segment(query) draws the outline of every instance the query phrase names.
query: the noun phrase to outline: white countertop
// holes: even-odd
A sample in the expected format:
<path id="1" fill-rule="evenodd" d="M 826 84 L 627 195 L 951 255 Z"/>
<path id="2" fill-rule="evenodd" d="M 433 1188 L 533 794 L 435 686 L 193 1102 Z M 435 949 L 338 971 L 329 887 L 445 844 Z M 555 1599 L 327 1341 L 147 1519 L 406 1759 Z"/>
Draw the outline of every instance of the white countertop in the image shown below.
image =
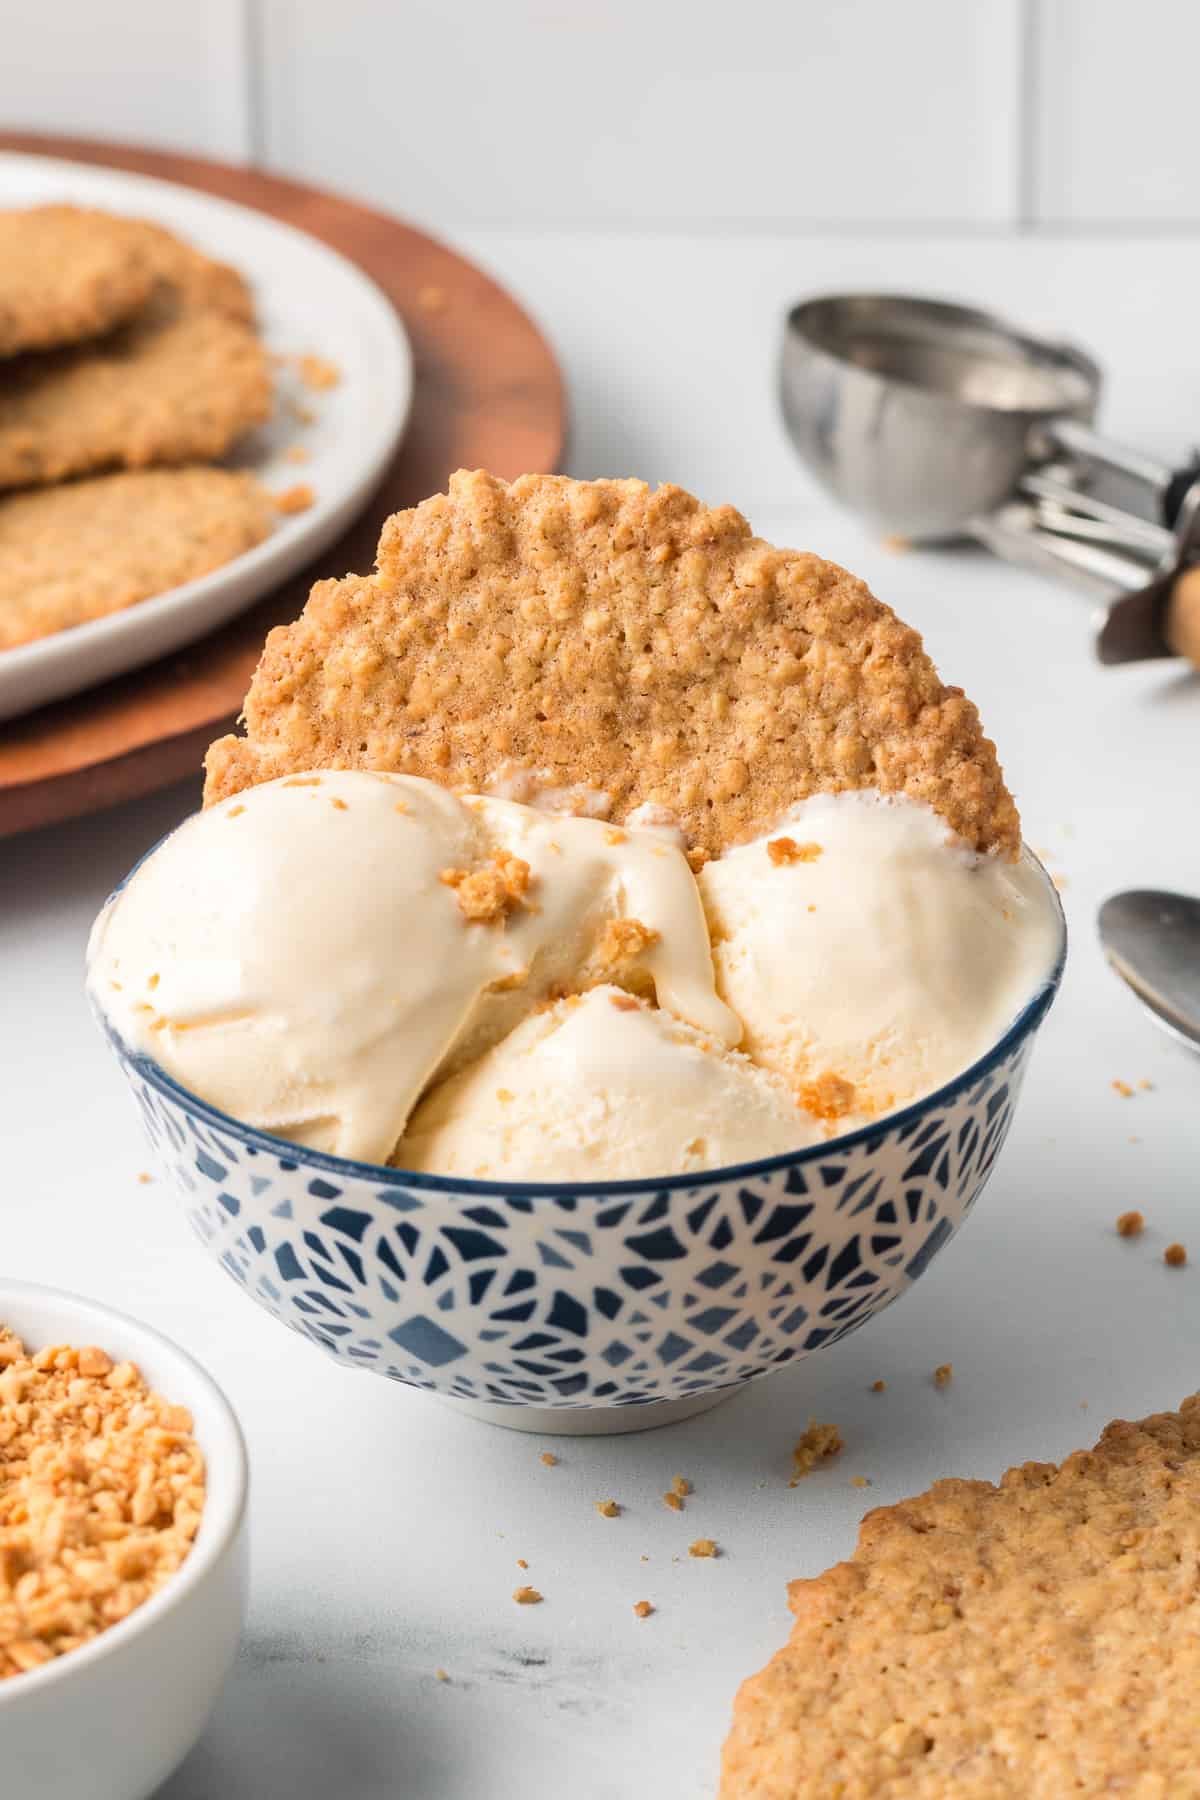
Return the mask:
<path id="1" fill-rule="evenodd" d="M 423 1395 L 335 1366 L 253 1307 L 195 1244 L 164 1184 L 137 1181 L 152 1165 L 130 1099 L 86 1012 L 80 962 L 91 915 L 136 857 L 198 801 L 198 783 L 76 824 L 0 844 L 0 1048 L 4 1077 L 4 1272 L 93 1294 L 166 1330 L 208 1364 L 241 1413 L 253 1461 L 253 1595 L 241 1662 L 202 1743 L 160 1800 L 610 1800 L 711 1795 L 733 1691 L 787 1636 L 786 1582 L 850 1553 L 860 1515 L 949 1473 L 993 1477 L 1013 1461 L 1057 1457 L 1091 1440 L 1106 1420 L 1173 1406 L 1198 1383 L 1200 1256 L 1194 1177 L 1200 1133 L 1200 1065 L 1157 1032 L 1103 965 L 1093 934 L 1098 902 L 1125 885 L 1200 889 L 1195 770 L 1200 742 L 1200 677 L 1167 662 L 1105 672 L 1091 660 L 1089 606 L 1068 591 L 969 551 L 892 555 L 816 494 L 794 466 L 776 417 L 772 370 L 782 307 L 803 292 L 856 283 L 972 295 L 1089 342 L 1114 371 L 1106 423 L 1142 447 L 1173 455 L 1186 447 L 1198 396 L 1183 387 L 1200 244 L 1184 241 L 543 238 L 479 232 L 465 243 L 539 313 L 564 355 L 575 411 L 571 472 L 671 478 L 741 507 L 764 535 L 842 560 L 924 633 L 942 673 L 976 698 L 1022 808 L 1027 838 L 1060 875 L 1073 941 L 1064 990 L 1039 1043 L 1009 1144 L 970 1224 L 902 1303 L 850 1338 L 685 1425 L 613 1440 L 545 1440 L 474 1423 Z M 811 1416 L 840 1424 L 848 1447 L 836 1464 L 789 1490 L 790 1446 Z M 1123 1243 L 1112 1221 L 1130 1206 L 1147 1214 L 1146 1236 Z M 696 1488 L 681 1516 L 658 1497 L 678 1471 Z M 1192 1249 L 1193 1266 L 1167 1270 L 1161 1251 L 1175 1237 Z M 687 1543 L 706 1534 L 723 1547 L 717 1561 L 689 1560 Z M 515 1607 L 511 1590 L 528 1579 L 546 1595 L 538 1608 Z M 935 1391 L 931 1370 L 951 1360 L 953 1386 Z M 610 1522 L 592 1504 L 612 1495 L 626 1510 Z M 639 1623 L 631 1605 L 645 1597 L 657 1612 Z M 1113 1079 L 1154 1088 L 1120 1097 Z"/>

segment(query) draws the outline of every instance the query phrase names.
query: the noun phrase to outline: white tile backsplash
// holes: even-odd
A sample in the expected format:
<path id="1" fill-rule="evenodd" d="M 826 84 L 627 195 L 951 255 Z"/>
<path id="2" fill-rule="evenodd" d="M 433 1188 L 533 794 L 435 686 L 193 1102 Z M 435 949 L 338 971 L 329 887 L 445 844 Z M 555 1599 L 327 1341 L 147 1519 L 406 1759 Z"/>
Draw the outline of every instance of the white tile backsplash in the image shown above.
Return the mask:
<path id="1" fill-rule="evenodd" d="M 1036 89 L 1038 100 L 1034 152 L 1036 214 L 1040 222 L 1079 225 L 1134 224 L 1196 227 L 1200 222 L 1200 149 L 1196 129 L 1197 70 L 1200 65 L 1200 7 L 1195 0 L 1039 0 L 1035 18 Z"/>
<path id="2" fill-rule="evenodd" d="M 246 159 L 252 143 L 246 77 L 244 0 L 205 0 L 189 7 L 169 0 L 16 0 L 7 8 L 0 59 L 0 118 L 6 128 L 121 140 L 239 160 Z"/>
<path id="3" fill-rule="evenodd" d="M 1015 220 L 1022 0 L 647 0 L 456 0 L 405 0 L 394 6 L 371 0 L 260 0 L 265 142 L 270 166 L 351 191 L 431 224 L 595 228 L 966 222 L 1003 226 Z"/>
<path id="4" fill-rule="evenodd" d="M 1200 225 L 1200 161 L 1193 128 L 1195 73 L 1200 64 L 1200 0 L 207 0 L 187 8 L 173 0 L 14 0 L 0 60 L 0 122 L 11 127 L 114 138 L 250 161 L 361 196 L 439 230 L 759 231 L 1096 230 L 1134 226 L 1190 231 Z"/>

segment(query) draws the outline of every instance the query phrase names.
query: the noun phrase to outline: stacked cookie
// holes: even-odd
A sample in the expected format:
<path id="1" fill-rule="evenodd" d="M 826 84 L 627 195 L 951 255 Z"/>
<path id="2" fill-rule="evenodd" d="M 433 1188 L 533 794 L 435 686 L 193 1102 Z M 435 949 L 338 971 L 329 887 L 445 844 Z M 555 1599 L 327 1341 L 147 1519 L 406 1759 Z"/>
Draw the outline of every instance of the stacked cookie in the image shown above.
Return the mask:
<path id="1" fill-rule="evenodd" d="M 243 277 L 155 225 L 62 204 L 0 213 L 0 491 L 0 651 L 101 616 L 211 571 L 268 536 L 272 512 L 269 498 L 250 475 L 209 466 L 271 411 L 268 357 L 255 329 L 251 295 Z"/>

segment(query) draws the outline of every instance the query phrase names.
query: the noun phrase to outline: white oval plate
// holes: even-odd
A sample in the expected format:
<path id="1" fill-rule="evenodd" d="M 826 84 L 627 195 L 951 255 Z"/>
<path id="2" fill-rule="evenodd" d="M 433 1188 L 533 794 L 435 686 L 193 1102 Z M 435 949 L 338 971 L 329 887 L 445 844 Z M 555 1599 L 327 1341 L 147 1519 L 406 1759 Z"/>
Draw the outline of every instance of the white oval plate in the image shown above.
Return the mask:
<path id="1" fill-rule="evenodd" d="M 381 477 L 403 436 L 413 397 L 411 345 L 398 314 L 377 286 L 349 261 L 314 238 L 269 216 L 191 189 L 144 176 L 40 157 L 0 153 L 0 208 L 65 200 L 155 220 L 241 271 L 252 285 L 262 334 L 269 350 L 292 360 L 276 369 L 277 400 L 273 420 L 244 440 L 228 461 L 250 470 L 274 493 L 301 483 L 312 485 L 316 502 L 303 513 L 280 516 L 269 539 L 210 574 L 116 613 L 0 653 L 0 721 L 100 683 L 193 641 L 244 610 L 338 538 Z M 315 393 L 302 384 L 294 359 L 308 353 L 337 367 L 338 385 Z M 303 463 L 288 461 L 285 452 L 301 443 L 309 454 Z M 312 413 L 309 423 L 297 418 L 297 407 Z"/>

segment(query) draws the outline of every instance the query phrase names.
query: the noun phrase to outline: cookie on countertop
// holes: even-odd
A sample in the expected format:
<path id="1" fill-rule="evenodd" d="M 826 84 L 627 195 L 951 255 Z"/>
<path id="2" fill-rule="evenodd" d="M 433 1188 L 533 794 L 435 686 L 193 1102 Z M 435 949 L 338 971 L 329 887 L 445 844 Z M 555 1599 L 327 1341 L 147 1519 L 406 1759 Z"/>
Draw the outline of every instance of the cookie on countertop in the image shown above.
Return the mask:
<path id="1" fill-rule="evenodd" d="M 271 383 L 267 356 L 253 326 L 253 298 L 238 272 L 201 254 L 162 228 L 138 220 L 119 221 L 154 273 L 150 298 L 133 319 L 101 339 L 75 348 L 14 357 L 5 362 L 0 388 L 0 488 L 46 483 L 102 469 L 204 461 L 221 456 L 240 435 L 269 416 Z"/>
<path id="2" fill-rule="evenodd" d="M 135 314 L 148 299 L 156 279 L 154 266 L 125 220 L 94 210 L 63 204 L 0 211 L 0 357 L 74 343 L 103 334 Z"/>
<path id="3" fill-rule="evenodd" d="M 245 703 L 246 737 L 223 737 L 208 751 L 206 804 L 284 773 L 327 767 L 405 771 L 466 790 L 521 793 L 522 779 L 569 788 L 586 779 L 616 822 L 643 808 L 662 809 L 681 825 L 691 849 L 710 855 L 771 828 L 792 805 L 813 792 L 872 787 L 926 801 L 973 847 L 1014 855 L 1020 842 L 1017 813 L 973 704 L 940 681 L 917 635 L 847 572 L 808 553 L 773 549 L 730 507 L 709 509 L 678 487 L 529 475 L 509 485 L 480 471 L 453 476 L 449 491 L 385 522 L 375 574 L 317 583 L 299 620 L 270 634 Z"/>
<path id="4" fill-rule="evenodd" d="M 867 1514 L 853 1559 L 789 1588 L 795 1623 L 789 1644 L 738 1693 L 724 1755 L 720 1800 L 1045 1800 L 1072 1794 L 1170 1797 L 1200 1794 L 1200 1394 L 1174 1412 L 1107 1426 L 1095 1450 L 1074 1453 L 1061 1465 L 1030 1463 L 1010 1470 L 996 1486 L 984 1481 L 940 1480 L 925 1495 Z"/>
<path id="5" fill-rule="evenodd" d="M 198 467 L 117 473 L 0 498 L 0 652 L 132 605 L 214 570 L 264 539 L 273 527 L 270 497 L 249 474 Z"/>

